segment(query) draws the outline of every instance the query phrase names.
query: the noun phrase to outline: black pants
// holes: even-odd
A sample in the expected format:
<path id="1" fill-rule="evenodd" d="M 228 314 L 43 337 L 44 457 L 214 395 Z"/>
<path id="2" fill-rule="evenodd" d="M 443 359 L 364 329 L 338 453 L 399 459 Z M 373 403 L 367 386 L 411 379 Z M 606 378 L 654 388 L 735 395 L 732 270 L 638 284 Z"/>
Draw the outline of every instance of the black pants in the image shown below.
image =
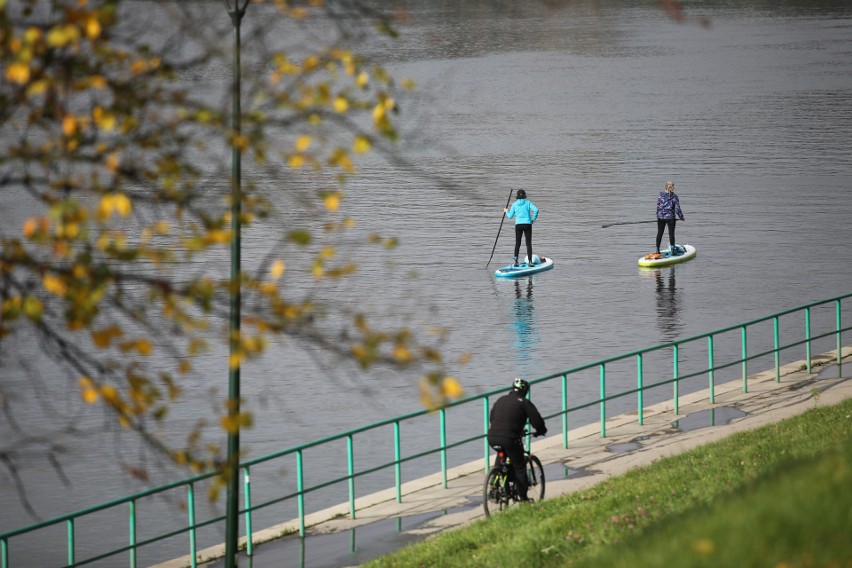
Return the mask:
<path id="1" fill-rule="evenodd" d="M 532 265 L 532 224 L 515 224 L 515 240 L 514 257 L 518 258 L 521 242 L 522 235 L 525 237 L 528 261 Z"/>
<path id="2" fill-rule="evenodd" d="M 665 229 L 668 225 L 668 232 L 670 244 L 672 247 L 675 243 L 675 229 L 676 219 L 658 219 L 657 223 L 656 249 L 659 253 L 662 237 Z"/>
<path id="3" fill-rule="evenodd" d="M 502 447 L 510 461 L 514 472 L 516 486 L 519 494 L 522 499 L 526 499 L 528 490 L 525 462 L 524 459 L 524 450 L 520 440 L 501 436 L 494 436 L 488 435 L 488 443 L 493 447 Z"/>

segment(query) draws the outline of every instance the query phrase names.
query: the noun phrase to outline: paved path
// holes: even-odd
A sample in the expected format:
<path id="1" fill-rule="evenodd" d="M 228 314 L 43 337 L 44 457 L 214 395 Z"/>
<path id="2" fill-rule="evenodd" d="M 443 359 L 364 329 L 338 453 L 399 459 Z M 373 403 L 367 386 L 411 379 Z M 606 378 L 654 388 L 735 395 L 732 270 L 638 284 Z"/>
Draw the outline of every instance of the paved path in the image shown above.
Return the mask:
<path id="1" fill-rule="evenodd" d="M 781 366 L 781 381 L 776 383 L 774 369 L 749 377 L 747 393 L 742 392 L 742 379 L 715 386 L 715 404 L 710 404 L 708 390 L 680 396 L 679 414 L 674 416 L 672 400 L 645 408 L 643 425 L 638 424 L 636 412 L 609 418 L 606 423 L 606 438 L 601 438 L 599 422 L 569 431 L 569 448 L 562 448 L 561 433 L 533 443 L 532 450 L 544 463 L 547 480 L 546 498 L 585 489 L 607 478 L 733 434 L 785 419 L 819 405 L 832 405 L 852 396 L 852 346 L 842 348 L 845 379 L 839 376 L 835 352 L 814 356 L 811 374 L 804 372 L 805 360 Z M 403 484 L 403 503 L 397 503 L 393 488 L 356 499 L 357 519 L 349 519 L 348 502 L 308 515 L 306 519 L 309 535 L 350 532 L 374 523 L 418 515 L 429 520 L 417 524 L 407 532 L 409 536 L 421 538 L 467 524 L 485 516 L 480 504 L 484 475 L 482 459 L 448 470 L 448 488 L 442 488 L 440 473 Z M 254 534 L 256 544 L 299 530 L 295 520 Z M 224 546 L 204 550 L 199 557 L 207 559 L 222 558 Z M 189 556 L 163 564 L 161 568 L 189 566 Z"/>

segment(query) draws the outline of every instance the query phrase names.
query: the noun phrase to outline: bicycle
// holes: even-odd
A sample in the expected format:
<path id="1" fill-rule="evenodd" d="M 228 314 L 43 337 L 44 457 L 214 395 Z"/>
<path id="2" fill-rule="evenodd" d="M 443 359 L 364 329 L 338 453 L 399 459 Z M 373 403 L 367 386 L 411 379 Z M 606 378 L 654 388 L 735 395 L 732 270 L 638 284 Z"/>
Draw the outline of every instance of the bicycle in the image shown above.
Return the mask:
<path id="1" fill-rule="evenodd" d="M 492 508 L 500 511 L 522 501 L 516 487 L 514 477 L 514 470 L 502 447 L 495 447 L 497 454 L 494 465 L 490 469 L 486 476 L 483 494 L 483 504 L 486 517 L 490 516 Z M 525 448 L 524 456 L 528 487 L 528 497 L 533 497 L 536 501 L 544 499 L 545 487 L 545 478 L 542 464 L 538 458 Z M 525 431 L 524 436 L 528 435 Z"/>

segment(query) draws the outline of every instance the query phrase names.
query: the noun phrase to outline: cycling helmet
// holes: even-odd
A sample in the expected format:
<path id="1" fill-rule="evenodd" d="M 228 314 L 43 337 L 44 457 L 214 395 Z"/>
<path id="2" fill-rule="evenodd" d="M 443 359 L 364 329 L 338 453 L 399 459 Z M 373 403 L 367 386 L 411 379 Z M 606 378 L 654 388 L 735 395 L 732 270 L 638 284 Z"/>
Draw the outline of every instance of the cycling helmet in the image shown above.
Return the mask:
<path id="1" fill-rule="evenodd" d="M 513 389 L 523 395 L 525 395 L 529 390 L 529 384 L 526 380 L 516 377 L 513 383 Z"/>

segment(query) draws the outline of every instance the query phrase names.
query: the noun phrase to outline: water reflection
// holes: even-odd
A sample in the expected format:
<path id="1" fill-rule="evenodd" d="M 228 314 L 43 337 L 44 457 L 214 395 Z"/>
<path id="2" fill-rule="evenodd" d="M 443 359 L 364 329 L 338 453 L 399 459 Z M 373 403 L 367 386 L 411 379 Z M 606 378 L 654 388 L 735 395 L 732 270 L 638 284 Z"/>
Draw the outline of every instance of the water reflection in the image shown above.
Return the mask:
<path id="1" fill-rule="evenodd" d="M 672 422 L 672 426 L 676 429 L 683 431 L 692 431 L 701 428 L 727 424 L 736 419 L 747 416 L 747 413 L 733 406 L 708 409 L 692 413 L 678 420 Z"/>
<path id="2" fill-rule="evenodd" d="M 481 499 L 477 497 L 467 497 L 463 504 L 455 507 L 386 519 L 363 525 L 357 528 L 336 532 L 317 534 L 310 533 L 306 536 L 290 535 L 255 546 L 253 556 L 248 556 L 242 550 L 238 562 L 239 566 L 251 568 L 256 564 L 258 568 L 279 567 L 306 568 L 333 568 L 359 565 L 409 544 L 422 541 L 435 531 L 427 525 L 440 517 L 467 511 L 481 507 Z M 221 558 L 205 564 L 205 568 L 221 568 L 226 564 Z"/>
<path id="3" fill-rule="evenodd" d="M 536 317 L 533 299 L 533 277 L 514 280 L 515 298 L 512 308 L 513 318 L 513 327 L 515 331 L 514 345 L 517 371 L 520 376 L 528 376 L 535 370 L 531 368 L 536 344 L 540 341 L 536 323 Z"/>
<path id="4" fill-rule="evenodd" d="M 683 326 L 680 316 L 680 296 L 676 283 L 676 266 L 665 269 L 654 270 L 656 299 L 657 325 L 664 341 L 671 341 L 678 337 Z"/>

